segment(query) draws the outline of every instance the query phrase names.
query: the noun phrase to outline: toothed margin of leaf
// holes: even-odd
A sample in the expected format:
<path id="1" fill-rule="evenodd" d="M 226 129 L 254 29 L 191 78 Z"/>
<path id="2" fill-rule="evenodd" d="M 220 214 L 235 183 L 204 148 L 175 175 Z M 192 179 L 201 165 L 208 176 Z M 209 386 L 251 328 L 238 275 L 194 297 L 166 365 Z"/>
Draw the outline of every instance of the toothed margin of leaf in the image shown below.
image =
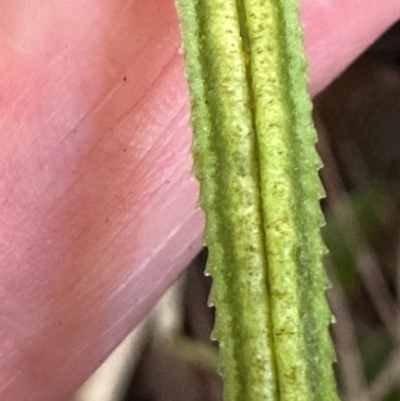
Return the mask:
<path id="1" fill-rule="evenodd" d="M 214 337 L 219 340 L 225 400 L 252 401 L 264 400 L 297 401 L 338 400 L 332 369 L 333 353 L 327 327 L 331 320 L 324 293 L 327 285 L 321 259 L 325 250 L 320 238 L 320 227 L 323 222 L 319 201 L 323 193 L 317 172 L 321 165 L 315 149 L 316 136 L 311 117 L 311 104 L 307 91 L 306 66 L 296 0 L 177 0 L 185 58 L 185 69 L 189 86 L 192 112 L 194 171 L 201 184 L 200 203 L 206 214 L 205 240 L 209 249 L 208 272 L 214 277 L 210 302 L 216 306 L 217 316 Z"/>

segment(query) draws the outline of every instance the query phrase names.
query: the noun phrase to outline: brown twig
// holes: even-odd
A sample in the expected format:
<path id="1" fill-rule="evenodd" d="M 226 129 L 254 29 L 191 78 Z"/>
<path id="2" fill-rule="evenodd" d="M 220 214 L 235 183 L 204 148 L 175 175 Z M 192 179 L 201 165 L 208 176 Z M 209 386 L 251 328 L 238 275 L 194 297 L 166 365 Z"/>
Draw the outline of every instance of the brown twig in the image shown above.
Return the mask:
<path id="1" fill-rule="evenodd" d="M 371 401 L 368 396 L 366 380 L 363 373 L 363 369 L 357 343 L 356 332 L 350 312 L 348 308 L 346 299 L 340 284 L 331 269 L 329 276 L 333 286 L 328 292 L 328 298 L 333 312 L 337 319 L 336 324 L 332 327 L 335 333 L 336 343 L 336 350 L 341 369 L 341 374 L 345 389 L 345 399 L 349 401 Z"/>
<path id="2" fill-rule="evenodd" d="M 341 233 L 348 248 L 354 250 L 356 254 L 356 266 L 365 288 L 371 299 L 380 318 L 387 328 L 390 335 L 394 338 L 396 342 L 400 342 L 400 332 L 397 321 L 400 314 L 400 310 L 396 303 L 392 300 L 388 286 L 383 276 L 376 257 L 370 249 L 370 247 L 347 195 L 336 164 L 335 159 L 330 148 L 329 139 L 321 121 L 316 117 L 316 123 L 319 128 L 319 144 L 318 149 L 325 166 L 321 173 L 325 186 L 331 202 L 331 209 L 341 228 Z"/>
<path id="3" fill-rule="evenodd" d="M 375 379 L 372 384 L 369 391 L 369 397 L 370 401 L 379 401 L 383 399 L 389 392 L 399 385 L 400 371 L 400 350 L 395 350 L 397 351 L 393 352 L 389 360 L 386 365 Z"/>

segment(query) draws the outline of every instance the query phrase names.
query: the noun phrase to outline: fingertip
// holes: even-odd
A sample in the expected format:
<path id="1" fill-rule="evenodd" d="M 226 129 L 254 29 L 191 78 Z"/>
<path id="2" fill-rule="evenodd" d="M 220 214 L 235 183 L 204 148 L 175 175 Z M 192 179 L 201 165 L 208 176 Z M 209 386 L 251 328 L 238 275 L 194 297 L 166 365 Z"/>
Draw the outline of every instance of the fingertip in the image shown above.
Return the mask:
<path id="1" fill-rule="evenodd" d="M 309 62 L 309 72 L 310 80 L 309 89 L 312 96 L 319 93 L 388 28 L 400 18 L 400 2 L 396 0 L 388 0 L 384 2 L 380 0 L 369 0 L 365 2 L 359 2 L 343 0 L 302 0 L 301 17 L 304 28 L 304 42 Z"/>

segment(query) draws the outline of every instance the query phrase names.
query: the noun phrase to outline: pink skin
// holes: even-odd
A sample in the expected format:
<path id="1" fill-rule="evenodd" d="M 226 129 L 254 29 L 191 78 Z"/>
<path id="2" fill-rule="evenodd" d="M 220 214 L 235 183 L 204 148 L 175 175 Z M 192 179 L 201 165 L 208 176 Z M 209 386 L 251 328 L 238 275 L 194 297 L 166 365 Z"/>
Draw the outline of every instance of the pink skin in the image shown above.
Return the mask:
<path id="1" fill-rule="evenodd" d="M 1 129 L 0 186 L 1 217 L 0 230 L 0 399 L 10 401 L 66 400 L 145 314 L 201 247 L 204 218 L 197 208 L 198 184 L 191 176 L 190 131 L 188 124 L 187 88 L 182 73 L 182 59 L 178 51 L 180 41 L 173 0 L 72 0 L 68 1 L 4 0 L 0 20 L 0 125 Z M 400 15 L 400 1 L 303 0 L 302 18 L 305 28 L 305 41 L 310 63 L 310 90 L 313 95 L 322 89 Z"/>

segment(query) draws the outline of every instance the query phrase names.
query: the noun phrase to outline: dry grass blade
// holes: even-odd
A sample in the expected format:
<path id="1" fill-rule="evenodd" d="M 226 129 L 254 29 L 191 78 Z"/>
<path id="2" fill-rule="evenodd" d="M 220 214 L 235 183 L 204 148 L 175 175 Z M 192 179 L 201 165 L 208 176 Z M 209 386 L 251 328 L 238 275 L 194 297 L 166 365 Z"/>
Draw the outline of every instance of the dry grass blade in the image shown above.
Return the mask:
<path id="1" fill-rule="evenodd" d="M 371 401 L 368 396 L 367 383 L 364 374 L 357 342 L 356 332 L 351 314 L 349 310 L 347 301 L 340 284 L 334 275 L 331 268 L 329 276 L 333 286 L 327 293 L 332 311 L 337 319 L 333 329 L 338 360 L 341 366 L 341 374 L 345 389 L 344 399 L 348 401 Z"/>
<path id="2" fill-rule="evenodd" d="M 400 351 L 398 350 L 392 354 L 389 360 L 386 365 L 381 372 L 374 381 L 371 386 L 369 392 L 369 401 L 379 401 L 384 399 L 393 389 L 399 385 L 400 379 Z"/>

